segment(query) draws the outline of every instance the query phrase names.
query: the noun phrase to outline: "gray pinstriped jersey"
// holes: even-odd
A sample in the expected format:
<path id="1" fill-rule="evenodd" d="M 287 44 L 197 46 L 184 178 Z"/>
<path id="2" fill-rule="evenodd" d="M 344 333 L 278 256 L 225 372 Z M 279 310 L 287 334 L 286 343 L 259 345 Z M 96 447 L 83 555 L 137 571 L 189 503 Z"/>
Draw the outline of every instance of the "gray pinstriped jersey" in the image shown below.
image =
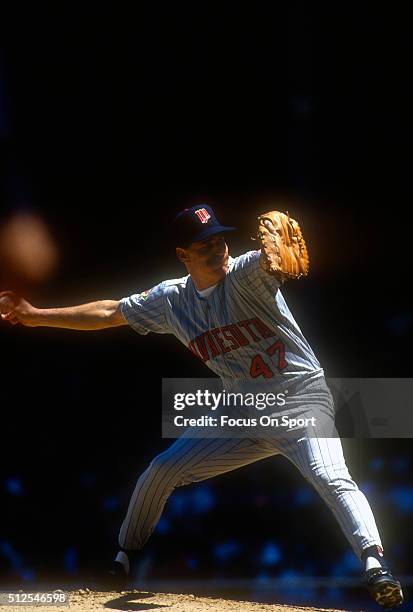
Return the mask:
<path id="1" fill-rule="evenodd" d="M 152 332 L 173 334 L 222 379 L 234 379 L 238 381 L 261 382 L 275 384 L 322 376 L 323 372 L 317 359 L 293 317 L 281 293 L 278 281 L 260 268 L 259 263 L 260 251 L 251 251 L 234 259 L 229 258 L 229 269 L 225 278 L 207 298 L 200 297 L 190 276 L 165 281 L 148 291 L 123 298 L 120 303 L 121 312 L 131 327 L 140 334 Z"/>

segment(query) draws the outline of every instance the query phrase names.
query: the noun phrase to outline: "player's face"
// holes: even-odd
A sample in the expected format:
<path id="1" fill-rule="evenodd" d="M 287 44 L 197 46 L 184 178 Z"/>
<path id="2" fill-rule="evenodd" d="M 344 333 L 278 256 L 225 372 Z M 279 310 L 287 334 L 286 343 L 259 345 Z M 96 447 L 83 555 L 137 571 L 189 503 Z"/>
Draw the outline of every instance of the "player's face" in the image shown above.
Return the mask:
<path id="1" fill-rule="evenodd" d="M 186 265 L 189 273 L 196 277 L 200 277 L 211 282 L 211 284 L 219 282 L 228 272 L 228 248 L 223 234 L 216 234 L 205 240 L 194 242 L 186 249 L 178 249 L 184 257 L 179 257 Z"/>

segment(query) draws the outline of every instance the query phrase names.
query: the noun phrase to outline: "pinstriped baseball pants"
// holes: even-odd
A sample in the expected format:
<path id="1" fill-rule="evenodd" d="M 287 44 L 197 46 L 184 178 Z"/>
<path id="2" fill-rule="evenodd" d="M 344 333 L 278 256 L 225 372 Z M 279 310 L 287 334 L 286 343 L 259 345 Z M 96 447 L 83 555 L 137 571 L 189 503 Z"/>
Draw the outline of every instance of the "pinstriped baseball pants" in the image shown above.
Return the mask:
<path id="1" fill-rule="evenodd" d="M 360 557 L 363 550 L 372 545 L 382 545 L 372 511 L 366 498 L 352 479 L 346 465 L 339 437 L 315 437 L 314 432 L 301 429 L 294 432 L 272 435 L 265 439 L 241 438 L 194 438 L 187 432 L 153 460 L 137 482 L 119 536 L 119 545 L 128 551 L 142 548 L 156 527 L 168 498 L 176 488 L 213 477 L 252 463 L 264 458 L 281 454 L 293 463 L 314 487 L 332 511 L 356 555 Z M 312 403 L 331 405 L 332 399 L 326 383 L 322 380 L 296 394 L 296 402 L 305 406 L 304 415 Z"/>

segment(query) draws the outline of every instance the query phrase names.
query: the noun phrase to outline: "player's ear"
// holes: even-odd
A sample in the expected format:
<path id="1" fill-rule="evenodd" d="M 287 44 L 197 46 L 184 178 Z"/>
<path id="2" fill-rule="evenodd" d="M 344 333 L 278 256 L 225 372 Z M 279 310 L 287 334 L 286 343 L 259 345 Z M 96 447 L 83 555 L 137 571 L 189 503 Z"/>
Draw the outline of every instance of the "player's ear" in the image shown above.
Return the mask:
<path id="1" fill-rule="evenodd" d="M 187 253 L 185 249 L 181 247 L 176 247 L 176 254 L 177 258 L 181 263 L 185 263 L 188 261 L 188 257 Z"/>

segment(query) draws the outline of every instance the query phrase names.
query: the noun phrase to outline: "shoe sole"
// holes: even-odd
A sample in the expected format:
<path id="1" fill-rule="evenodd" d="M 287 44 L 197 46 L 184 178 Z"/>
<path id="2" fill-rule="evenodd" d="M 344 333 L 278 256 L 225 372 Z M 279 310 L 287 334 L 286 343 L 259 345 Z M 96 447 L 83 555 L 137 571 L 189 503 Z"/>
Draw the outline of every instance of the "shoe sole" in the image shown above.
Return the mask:
<path id="1" fill-rule="evenodd" d="M 387 582 L 383 582 L 374 588 L 372 594 L 376 602 L 381 606 L 386 609 L 394 608 L 399 606 L 403 603 L 404 599 L 403 594 L 400 583 Z"/>

